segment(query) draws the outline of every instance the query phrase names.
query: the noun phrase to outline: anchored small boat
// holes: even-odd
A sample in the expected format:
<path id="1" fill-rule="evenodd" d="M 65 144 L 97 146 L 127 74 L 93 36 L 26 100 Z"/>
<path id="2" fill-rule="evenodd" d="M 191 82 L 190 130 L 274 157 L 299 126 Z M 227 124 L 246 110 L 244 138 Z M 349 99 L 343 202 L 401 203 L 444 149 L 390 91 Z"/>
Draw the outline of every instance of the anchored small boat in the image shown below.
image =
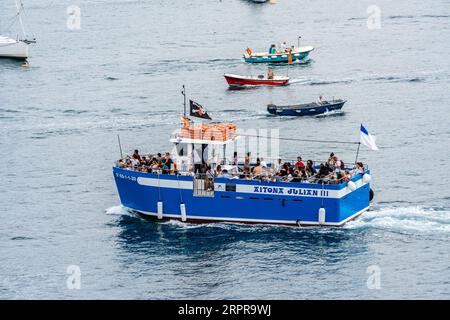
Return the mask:
<path id="1" fill-rule="evenodd" d="M 27 59 L 28 57 L 28 45 L 26 42 L 14 39 L 4 36 L 0 36 L 0 57 L 6 58 L 21 59 Z"/>
<path id="2" fill-rule="evenodd" d="M 270 79 L 263 75 L 255 76 L 243 76 L 231 74 L 224 74 L 225 79 L 231 88 L 240 88 L 248 86 L 279 86 L 288 85 L 289 81 L 289 77 L 278 76 L 274 76 L 274 77 Z"/>
<path id="3" fill-rule="evenodd" d="M 262 52 L 253 52 L 249 47 L 243 55 L 245 62 L 250 63 L 290 63 L 299 60 L 305 60 L 314 49 L 314 47 L 310 46 L 305 46 L 303 47 L 292 48 L 289 52 L 278 52 L 274 53 Z"/>
<path id="4" fill-rule="evenodd" d="M 24 60 L 28 58 L 28 45 L 36 42 L 34 38 L 31 40 L 27 38 L 22 19 L 23 7 L 23 3 L 19 0 L 15 0 L 16 10 L 16 16 L 20 25 L 21 35 L 15 38 L 7 37 L 9 36 L 0 35 L 0 58 L 6 58 L 19 59 Z"/>
<path id="5" fill-rule="evenodd" d="M 335 100 L 330 101 L 325 101 L 321 103 L 311 102 L 313 103 L 292 105 L 278 106 L 270 103 L 267 107 L 268 112 L 271 114 L 281 116 L 306 116 L 322 114 L 328 112 L 336 110 L 340 110 L 343 106 L 345 104 L 346 100 L 339 99 Z"/>

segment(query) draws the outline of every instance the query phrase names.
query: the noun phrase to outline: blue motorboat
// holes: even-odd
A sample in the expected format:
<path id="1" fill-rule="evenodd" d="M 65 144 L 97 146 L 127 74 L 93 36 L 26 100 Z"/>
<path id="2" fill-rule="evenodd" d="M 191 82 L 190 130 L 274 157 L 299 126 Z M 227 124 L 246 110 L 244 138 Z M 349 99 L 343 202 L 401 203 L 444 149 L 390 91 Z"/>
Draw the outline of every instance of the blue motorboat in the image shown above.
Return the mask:
<path id="1" fill-rule="evenodd" d="M 338 110 L 342 108 L 346 101 L 346 100 L 339 99 L 335 100 L 334 99 L 331 101 L 324 101 L 321 103 L 314 102 L 306 104 L 288 105 L 283 106 L 279 106 L 274 104 L 269 104 L 267 107 L 268 112 L 271 114 L 281 116 L 307 116 L 323 114 L 327 112 Z"/>
<path id="2" fill-rule="evenodd" d="M 370 187 L 371 176 L 368 168 L 365 164 L 356 171 L 350 167 L 335 168 L 347 178 L 335 179 L 333 171 L 326 176 L 320 176 L 320 161 L 310 166 L 319 172 L 300 179 L 277 171 L 275 162 L 245 163 L 236 159 L 227 161 L 227 149 L 234 148 L 239 137 L 231 124 L 215 125 L 213 130 L 203 124 L 196 127 L 186 123 L 169 139 L 173 144 L 172 161 L 153 158 L 150 165 L 141 162 L 132 157 L 125 157 L 115 162 L 112 169 L 121 203 L 123 207 L 141 217 L 155 221 L 178 220 L 185 222 L 232 222 L 287 225 L 294 226 L 341 226 L 369 209 L 372 195 Z M 285 162 L 283 170 L 295 169 L 293 162 Z M 232 130 L 226 134 L 220 133 L 224 127 Z M 222 172 L 218 175 L 211 173 L 219 170 L 219 165 Z"/>
<path id="3" fill-rule="evenodd" d="M 288 63 L 293 62 L 299 60 L 305 60 L 314 49 L 314 47 L 310 46 L 306 46 L 304 47 L 298 47 L 291 50 L 287 52 L 277 52 L 273 53 L 263 52 L 254 52 L 248 47 L 243 57 L 245 62 L 252 63 Z"/>

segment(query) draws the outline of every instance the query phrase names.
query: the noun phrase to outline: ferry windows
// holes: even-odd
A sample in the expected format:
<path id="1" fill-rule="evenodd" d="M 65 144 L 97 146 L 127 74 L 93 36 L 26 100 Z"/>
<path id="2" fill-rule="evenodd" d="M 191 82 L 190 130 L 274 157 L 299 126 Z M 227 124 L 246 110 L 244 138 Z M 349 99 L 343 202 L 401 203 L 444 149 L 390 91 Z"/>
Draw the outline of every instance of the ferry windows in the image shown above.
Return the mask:
<path id="1" fill-rule="evenodd" d="M 234 184 L 226 184 L 225 190 L 229 192 L 236 192 L 236 185 Z"/>
<path id="2" fill-rule="evenodd" d="M 187 155 L 187 145 L 185 144 L 178 144 L 180 143 L 176 144 L 177 155 L 179 156 L 183 156 Z"/>

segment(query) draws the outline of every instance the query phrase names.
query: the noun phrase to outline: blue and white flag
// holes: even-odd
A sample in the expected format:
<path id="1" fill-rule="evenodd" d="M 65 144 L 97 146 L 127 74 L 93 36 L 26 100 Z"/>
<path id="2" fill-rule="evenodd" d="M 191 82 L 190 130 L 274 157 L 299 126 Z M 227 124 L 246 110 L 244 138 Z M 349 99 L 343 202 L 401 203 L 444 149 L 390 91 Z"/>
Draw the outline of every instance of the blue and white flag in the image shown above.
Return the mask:
<path id="1" fill-rule="evenodd" d="M 378 150 L 378 148 L 376 145 L 376 137 L 370 134 L 369 133 L 365 127 L 361 124 L 360 133 L 360 142 L 368 147 L 372 150 Z"/>

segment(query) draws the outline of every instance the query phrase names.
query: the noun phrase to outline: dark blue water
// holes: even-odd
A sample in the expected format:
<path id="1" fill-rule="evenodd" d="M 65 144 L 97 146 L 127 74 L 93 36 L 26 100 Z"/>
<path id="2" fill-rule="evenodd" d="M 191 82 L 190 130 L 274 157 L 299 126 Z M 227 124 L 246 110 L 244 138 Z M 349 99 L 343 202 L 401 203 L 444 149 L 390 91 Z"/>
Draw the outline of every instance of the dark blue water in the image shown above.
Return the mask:
<path id="1" fill-rule="evenodd" d="M 18 62 L 0 60 L 0 141 L 2 177 L 0 185 L 0 298 L 285 298 L 289 299 L 306 298 L 450 298 L 450 193 L 448 185 L 450 150 L 450 41 L 450 3 L 446 1 L 377 1 L 381 14 L 381 29 L 369 30 L 366 25 L 367 9 L 373 1 L 309 1 L 279 0 L 277 4 L 254 4 L 244 0 L 200 1 L 131 1 L 105 0 L 77 1 L 81 9 L 81 30 L 66 28 L 67 8 L 72 1 L 25 1 L 27 29 L 39 39 L 31 49 L 30 68 L 21 68 Z M 298 229 L 282 227 L 225 224 L 195 225 L 176 223 L 148 223 L 131 216 L 121 209 L 110 167 L 118 156 L 117 133 L 127 153 L 136 147 L 145 152 L 170 150 L 169 133 L 177 127 L 182 106 L 181 85 L 186 84 L 189 97 L 201 102 L 216 120 L 233 121 L 242 128 L 280 128 L 280 135 L 310 139 L 357 140 L 360 121 L 376 136 L 380 151 L 361 150 L 360 159 L 370 164 L 376 196 L 372 210 L 342 229 Z M 261 74 L 266 67 L 244 64 L 241 58 L 244 49 L 265 50 L 270 43 L 284 41 L 295 43 L 298 35 L 302 35 L 302 44 L 316 46 L 309 63 L 274 67 L 278 74 L 288 74 L 294 81 L 289 87 L 236 91 L 227 91 L 223 73 Z M 320 94 L 348 99 L 341 114 L 300 119 L 267 117 L 265 105 L 314 101 Z M 333 150 L 350 162 L 356 153 L 353 146 L 282 143 L 280 152 L 287 157 L 324 158 Z M 66 284 L 70 264 L 81 269 L 81 289 L 71 291 Z M 0 23 L 4 28 L 12 15 L 13 1 L 0 2 Z M 374 265 L 380 272 L 380 289 L 371 289 L 366 284 Z"/>

